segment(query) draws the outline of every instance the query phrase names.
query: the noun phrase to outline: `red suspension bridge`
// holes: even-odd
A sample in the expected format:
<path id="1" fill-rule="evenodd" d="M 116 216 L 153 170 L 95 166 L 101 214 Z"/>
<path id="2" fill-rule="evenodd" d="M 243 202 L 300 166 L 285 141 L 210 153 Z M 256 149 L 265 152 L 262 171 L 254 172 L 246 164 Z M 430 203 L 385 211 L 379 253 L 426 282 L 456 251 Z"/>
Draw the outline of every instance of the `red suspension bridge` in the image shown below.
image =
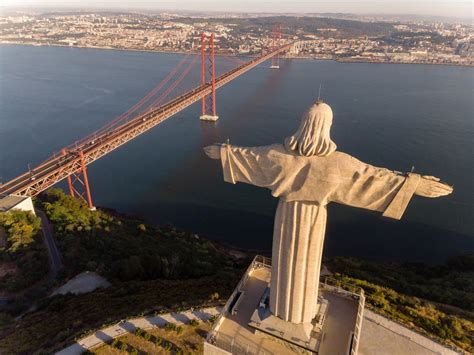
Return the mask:
<path id="1" fill-rule="evenodd" d="M 279 55 L 289 49 L 294 43 L 280 44 L 275 35 L 271 50 L 247 62 L 243 62 L 234 57 L 237 67 L 217 77 L 215 75 L 214 48 L 214 35 L 207 36 L 203 33 L 201 37 L 201 53 L 194 56 L 186 55 L 164 79 L 143 98 L 128 110 L 95 132 L 69 146 L 63 148 L 60 153 L 56 153 L 38 166 L 0 186 L 0 198 L 7 195 L 28 196 L 33 197 L 62 180 L 67 179 L 70 196 L 84 199 L 90 208 L 93 208 L 86 167 L 95 161 L 138 136 L 154 127 L 197 101 L 201 100 L 201 119 L 205 120 L 214 121 L 218 119 L 216 111 L 216 90 L 241 75 L 267 60 L 272 59 L 272 67 L 276 67 Z M 200 85 L 166 102 L 170 94 L 183 80 L 201 56 L 201 81 Z M 167 88 L 163 93 L 158 93 L 176 76 L 178 77 Z M 191 56 L 192 58 L 185 68 L 185 63 Z"/>

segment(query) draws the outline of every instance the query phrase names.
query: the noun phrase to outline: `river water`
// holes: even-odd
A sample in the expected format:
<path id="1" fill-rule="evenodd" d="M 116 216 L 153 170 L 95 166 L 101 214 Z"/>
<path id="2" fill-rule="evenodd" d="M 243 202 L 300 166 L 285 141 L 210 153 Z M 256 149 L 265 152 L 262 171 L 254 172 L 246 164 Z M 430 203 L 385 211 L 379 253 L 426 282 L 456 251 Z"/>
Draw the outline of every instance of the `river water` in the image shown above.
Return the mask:
<path id="1" fill-rule="evenodd" d="M 196 104 L 90 166 L 89 173 L 94 204 L 141 216 L 152 222 L 168 223 L 235 246 L 265 251 L 271 248 L 273 218 L 277 202 L 267 190 L 241 184 L 224 184 L 219 164 L 204 157 L 202 146 L 229 139 L 232 144 L 253 146 L 280 142 L 295 130 L 304 111 L 317 97 L 321 83 L 321 97 L 331 105 L 335 116 L 332 135 L 339 149 L 374 165 L 407 172 L 414 166 L 415 172 L 434 175 L 454 185 L 455 192 L 450 197 L 433 200 L 414 198 L 401 221 L 387 220 L 376 213 L 330 204 L 325 255 L 349 255 L 383 260 L 441 262 L 450 256 L 474 251 L 474 227 L 473 148 L 474 126 L 473 87 L 474 69 L 464 67 L 417 65 L 397 65 L 306 60 L 283 60 L 280 70 L 270 70 L 267 65 L 261 65 L 219 90 L 217 94 L 217 108 L 220 119 L 215 124 L 198 120 L 200 105 Z M 4 182 L 25 171 L 28 163 L 34 166 L 56 151 L 98 128 L 129 108 L 164 78 L 181 59 L 183 55 L 110 50 L 2 45 L 0 51 L 0 176 Z M 199 62 L 180 90 L 199 81 Z M 228 70 L 233 64 L 222 58 L 217 58 L 218 72 Z"/>

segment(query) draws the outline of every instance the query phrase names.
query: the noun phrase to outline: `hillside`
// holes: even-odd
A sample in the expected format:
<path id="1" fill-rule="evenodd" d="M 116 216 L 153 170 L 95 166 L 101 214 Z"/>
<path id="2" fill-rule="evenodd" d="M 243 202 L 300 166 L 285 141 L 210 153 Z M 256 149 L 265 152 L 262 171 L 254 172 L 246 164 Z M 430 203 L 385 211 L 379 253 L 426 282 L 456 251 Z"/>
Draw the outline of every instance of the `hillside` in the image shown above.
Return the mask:
<path id="1" fill-rule="evenodd" d="M 8 307 L 6 312 L 0 313 L 0 354 L 43 352 L 49 353 L 62 347 L 80 335 L 130 316 L 157 313 L 220 304 L 229 296 L 248 262 L 235 259 L 222 248 L 193 234 L 178 231 L 173 228 L 150 226 L 138 220 L 101 210 L 91 211 L 82 202 L 65 195 L 61 190 L 51 189 L 36 201 L 37 205 L 44 210 L 54 227 L 55 236 L 65 265 L 57 285 L 86 270 L 96 272 L 105 277 L 112 283 L 111 287 L 80 295 L 61 295 L 45 298 L 38 302 L 35 311 L 27 313 L 16 322 L 11 320 L 28 306 L 32 299 L 20 298 Z"/>
<path id="2" fill-rule="evenodd" d="M 64 194 L 61 190 L 51 189 L 34 202 L 47 214 L 53 225 L 56 239 L 63 258 L 64 266 L 56 283 L 32 294 L 27 293 L 9 305 L 0 315 L 0 354 L 29 353 L 50 353 L 95 330 L 127 318 L 143 315 L 157 315 L 166 312 L 218 305 L 226 301 L 252 257 L 237 259 L 225 248 L 204 238 L 169 227 L 153 226 L 137 219 L 102 209 L 90 211 L 85 204 Z M 338 280 L 364 288 L 367 298 L 367 306 L 384 315 L 444 343 L 469 351 L 473 350 L 474 328 L 472 312 L 473 282 L 472 256 L 466 255 L 448 261 L 445 265 L 431 266 L 416 264 L 396 264 L 378 263 L 351 258 L 334 258 L 325 262 Z M 0 249 L 2 257 L 22 265 L 26 253 L 14 254 L 28 246 L 28 260 L 41 260 L 45 250 L 38 245 L 39 222 L 34 216 L 21 212 L 0 214 L 0 220 L 9 241 Z M 83 271 L 93 271 L 106 278 L 111 283 L 110 287 L 79 295 L 68 294 L 45 297 L 55 288 Z M 36 308 L 15 321 L 13 319 L 34 304 Z M 43 275 L 45 270 L 38 266 L 38 275 Z M 11 277 L 8 284 L 16 284 L 15 277 Z M 17 278 L 25 284 L 29 282 L 26 278 Z M 143 343 L 144 349 L 151 345 Z"/>
<path id="3" fill-rule="evenodd" d="M 7 294 L 14 294 L 23 290 L 38 282 L 46 276 L 49 270 L 48 260 L 41 230 L 41 223 L 39 218 L 29 213 L 21 211 L 14 211 L 9 213 L 0 213 L 0 293 Z"/>

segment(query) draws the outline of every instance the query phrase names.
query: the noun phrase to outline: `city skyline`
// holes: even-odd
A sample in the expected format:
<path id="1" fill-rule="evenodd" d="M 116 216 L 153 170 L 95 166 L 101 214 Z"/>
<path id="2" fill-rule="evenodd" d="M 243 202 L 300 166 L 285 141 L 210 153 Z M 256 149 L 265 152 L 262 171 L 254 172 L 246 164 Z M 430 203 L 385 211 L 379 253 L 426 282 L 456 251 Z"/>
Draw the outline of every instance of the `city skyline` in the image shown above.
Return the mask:
<path id="1" fill-rule="evenodd" d="M 280 0 L 272 1 L 267 0 L 245 1 L 230 0 L 224 3 L 214 0 L 203 1 L 189 0 L 177 2 L 162 2 L 158 3 L 148 0 L 138 0 L 133 2 L 122 0 L 117 1 L 109 0 L 85 0 L 81 1 L 75 0 L 64 1 L 52 0 L 4 0 L 4 7 L 26 7 L 45 8 L 49 7 L 72 8 L 99 8 L 122 9 L 144 9 L 186 11 L 217 12 L 293 13 L 325 13 L 332 12 L 362 14 L 405 15 L 436 16 L 464 18 L 472 18 L 473 14 L 472 2 L 464 1 L 418 0 L 414 2 L 402 0 L 378 1 L 372 0 L 358 1 L 354 0 L 336 1 L 303 1 L 289 2 Z"/>

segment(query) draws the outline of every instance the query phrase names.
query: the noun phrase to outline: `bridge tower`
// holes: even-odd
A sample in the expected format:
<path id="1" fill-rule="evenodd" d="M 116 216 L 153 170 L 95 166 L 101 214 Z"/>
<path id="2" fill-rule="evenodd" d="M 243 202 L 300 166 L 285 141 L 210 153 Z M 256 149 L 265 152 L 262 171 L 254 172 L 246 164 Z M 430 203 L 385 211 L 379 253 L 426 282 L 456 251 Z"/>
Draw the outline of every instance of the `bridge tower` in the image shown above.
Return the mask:
<path id="1" fill-rule="evenodd" d="M 73 173 L 67 177 L 67 181 L 70 195 L 72 197 L 76 197 L 84 201 L 92 211 L 96 208 L 93 206 L 89 184 L 86 166 L 83 152 L 81 150 L 79 153 L 79 168 Z M 66 149 L 62 149 L 62 155 L 67 155 Z"/>
<path id="2" fill-rule="evenodd" d="M 200 119 L 207 121 L 217 121 L 218 117 L 216 111 L 216 92 L 215 77 L 214 34 L 207 36 L 203 33 L 201 33 L 201 83 L 202 85 L 206 84 L 206 63 L 207 65 L 207 71 L 210 78 L 210 84 L 212 89 L 211 94 L 202 97 L 202 101 L 201 102 L 202 106 Z M 206 37 L 208 40 L 208 51 L 206 51 Z"/>
<path id="3" fill-rule="evenodd" d="M 280 44 L 281 36 L 281 25 L 277 24 L 273 26 L 272 31 L 272 51 L 277 49 Z M 279 52 L 272 57 L 272 63 L 270 67 L 272 69 L 279 69 L 279 58 L 280 60 Z"/>

